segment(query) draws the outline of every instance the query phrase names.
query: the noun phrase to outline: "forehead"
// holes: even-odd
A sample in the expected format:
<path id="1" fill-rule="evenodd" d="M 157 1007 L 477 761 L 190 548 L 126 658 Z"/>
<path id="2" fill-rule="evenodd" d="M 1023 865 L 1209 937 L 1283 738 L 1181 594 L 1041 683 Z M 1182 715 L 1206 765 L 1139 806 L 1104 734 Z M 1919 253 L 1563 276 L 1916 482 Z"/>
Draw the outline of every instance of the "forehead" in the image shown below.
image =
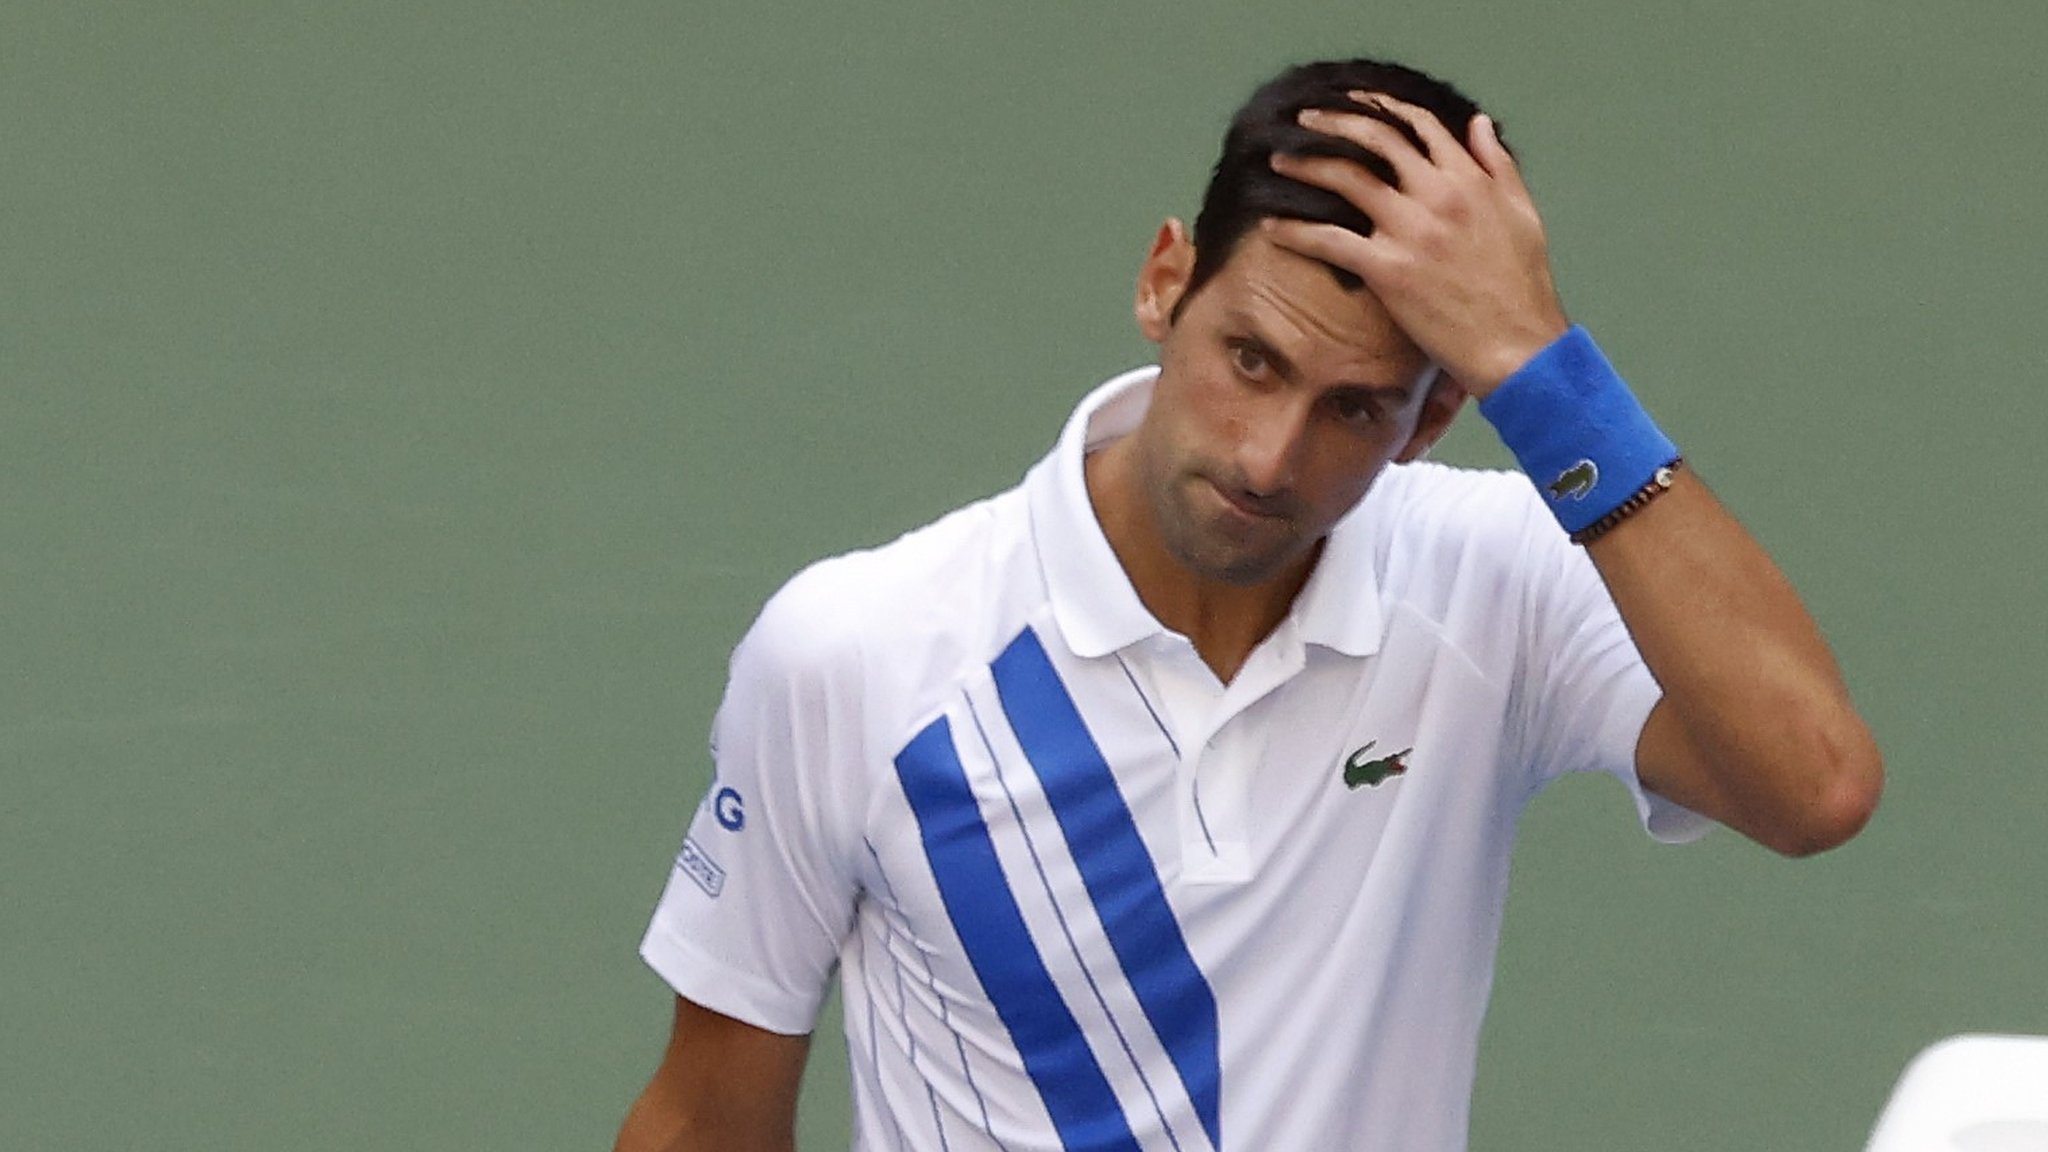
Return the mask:
<path id="1" fill-rule="evenodd" d="M 1349 378 L 1391 377 L 1389 382 L 1407 383 L 1428 364 L 1428 357 L 1398 326 L 1379 299 L 1368 288 L 1345 289 L 1326 265 L 1277 246 L 1255 232 L 1243 237 L 1214 277 L 1198 291 L 1186 314 L 1209 327 L 1248 327 L 1248 334 L 1269 342 L 1306 370 Z"/>

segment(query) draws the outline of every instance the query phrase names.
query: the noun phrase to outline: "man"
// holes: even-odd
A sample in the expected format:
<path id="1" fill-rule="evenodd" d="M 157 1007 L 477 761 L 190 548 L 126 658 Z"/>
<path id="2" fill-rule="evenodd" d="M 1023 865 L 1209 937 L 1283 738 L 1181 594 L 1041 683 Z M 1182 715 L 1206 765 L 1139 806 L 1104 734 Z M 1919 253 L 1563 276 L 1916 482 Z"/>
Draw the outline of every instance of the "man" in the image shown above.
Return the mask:
<path id="1" fill-rule="evenodd" d="M 1788 855 L 1819 851 L 1854 835 L 1877 803 L 1880 761 L 1814 625 L 1770 560 L 1690 472 L 1555 297 L 1539 216 L 1492 121 L 1448 85 L 1392 64 L 1355 61 L 1296 67 L 1262 88 L 1235 118 L 1193 232 L 1165 223 L 1140 271 L 1135 312 L 1160 365 L 1112 380 L 1082 402 L 1055 450 L 1016 488 L 878 549 L 818 563 L 778 592 L 737 650 L 712 742 L 718 770 L 642 948 L 678 994 L 670 1048 L 621 1132 L 620 1149 L 788 1149 L 807 1036 L 835 963 L 843 980 L 857 1147 L 871 1149 L 1428 1150 L 1461 1149 L 1517 814 L 1544 783 L 1569 770 L 1607 771 L 1627 783 L 1653 836 L 1688 840 L 1716 819 Z M 1472 397 L 1529 474 L 1473 473 L 1417 462 Z"/>

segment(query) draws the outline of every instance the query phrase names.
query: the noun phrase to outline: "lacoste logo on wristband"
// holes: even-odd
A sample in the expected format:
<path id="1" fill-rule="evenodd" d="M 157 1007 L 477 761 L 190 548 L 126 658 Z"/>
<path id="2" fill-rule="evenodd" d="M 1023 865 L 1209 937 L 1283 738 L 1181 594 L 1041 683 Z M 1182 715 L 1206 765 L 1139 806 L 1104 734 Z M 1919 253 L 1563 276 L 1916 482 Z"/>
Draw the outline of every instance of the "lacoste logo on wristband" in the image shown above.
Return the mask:
<path id="1" fill-rule="evenodd" d="M 1355 790 L 1362 786 L 1377 786 L 1391 777 L 1403 774 L 1409 769 L 1404 758 L 1414 751 L 1412 747 L 1374 760 L 1366 757 L 1377 741 L 1370 742 L 1351 753 L 1343 763 L 1343 781 L 1349 789 Z"/>
<path id="2" fill-rule="evenodd" d="M 1546 488 L 1553 499 L 1562 499 L 1568 496 L 1575 500 L 1581 500 L 1594 489 L 1598 482 L 1599 470 L 1593 461 L 1582 458 L 1557 476 Z"/>

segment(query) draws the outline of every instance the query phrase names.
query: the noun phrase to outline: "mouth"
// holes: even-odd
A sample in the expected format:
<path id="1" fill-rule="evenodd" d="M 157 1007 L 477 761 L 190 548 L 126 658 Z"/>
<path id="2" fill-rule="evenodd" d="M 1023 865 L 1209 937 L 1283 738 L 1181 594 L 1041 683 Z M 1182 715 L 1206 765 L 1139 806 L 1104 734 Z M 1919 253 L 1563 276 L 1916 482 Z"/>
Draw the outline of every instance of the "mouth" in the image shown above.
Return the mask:
<path id="1" fill-rule="evenodd" d="M 1276 504 L 1249 500 L 1236 488 L 1222 484 L 1211 478 L 1204 477 L 1205 481 L 1228 510 L 1243 520 L 1254 523 L 1283 523 L 1292 519 Z"/>

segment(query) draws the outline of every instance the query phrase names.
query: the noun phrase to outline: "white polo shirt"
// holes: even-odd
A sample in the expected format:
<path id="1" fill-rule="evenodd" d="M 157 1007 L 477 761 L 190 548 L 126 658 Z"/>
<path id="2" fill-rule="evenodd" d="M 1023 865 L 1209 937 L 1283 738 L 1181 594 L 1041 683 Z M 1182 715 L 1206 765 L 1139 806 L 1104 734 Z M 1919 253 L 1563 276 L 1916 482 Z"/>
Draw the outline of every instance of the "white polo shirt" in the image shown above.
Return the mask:
<path id="1" fill-rule="evenodd" d="M 1606 771 L 1628 783 L 1649 832 L 1670 841 L 1698 836 L 1706 822 L 1641 790 L 1632 770 L 1634 743 L 1658 693 L 1583 551 L 1569 545 L 1525 477 L 1420 464 L 1390 467 L 1331 537 L 1293 609 L 1226 687 L 1141 605 L 1095 520 L 1082 477 L 1084 452 L 1137 426 L 1155 370 L 1115 378 L 1083 401 L 1054 451 L 1018 486 L 886 545 L 814 564 L 775 595 L 736 651 L 712 741 L 717 771 L 641 947 L 646 961 L 686 999 L 775 1032 L 809 1032 L 836 963 L 842 978 L 857 1149 L 929 1152 L 1092 1150 L 1288 1152 L 1461 1150 L 1518 814 L 1544 783 L 1570 770 Z"/>

